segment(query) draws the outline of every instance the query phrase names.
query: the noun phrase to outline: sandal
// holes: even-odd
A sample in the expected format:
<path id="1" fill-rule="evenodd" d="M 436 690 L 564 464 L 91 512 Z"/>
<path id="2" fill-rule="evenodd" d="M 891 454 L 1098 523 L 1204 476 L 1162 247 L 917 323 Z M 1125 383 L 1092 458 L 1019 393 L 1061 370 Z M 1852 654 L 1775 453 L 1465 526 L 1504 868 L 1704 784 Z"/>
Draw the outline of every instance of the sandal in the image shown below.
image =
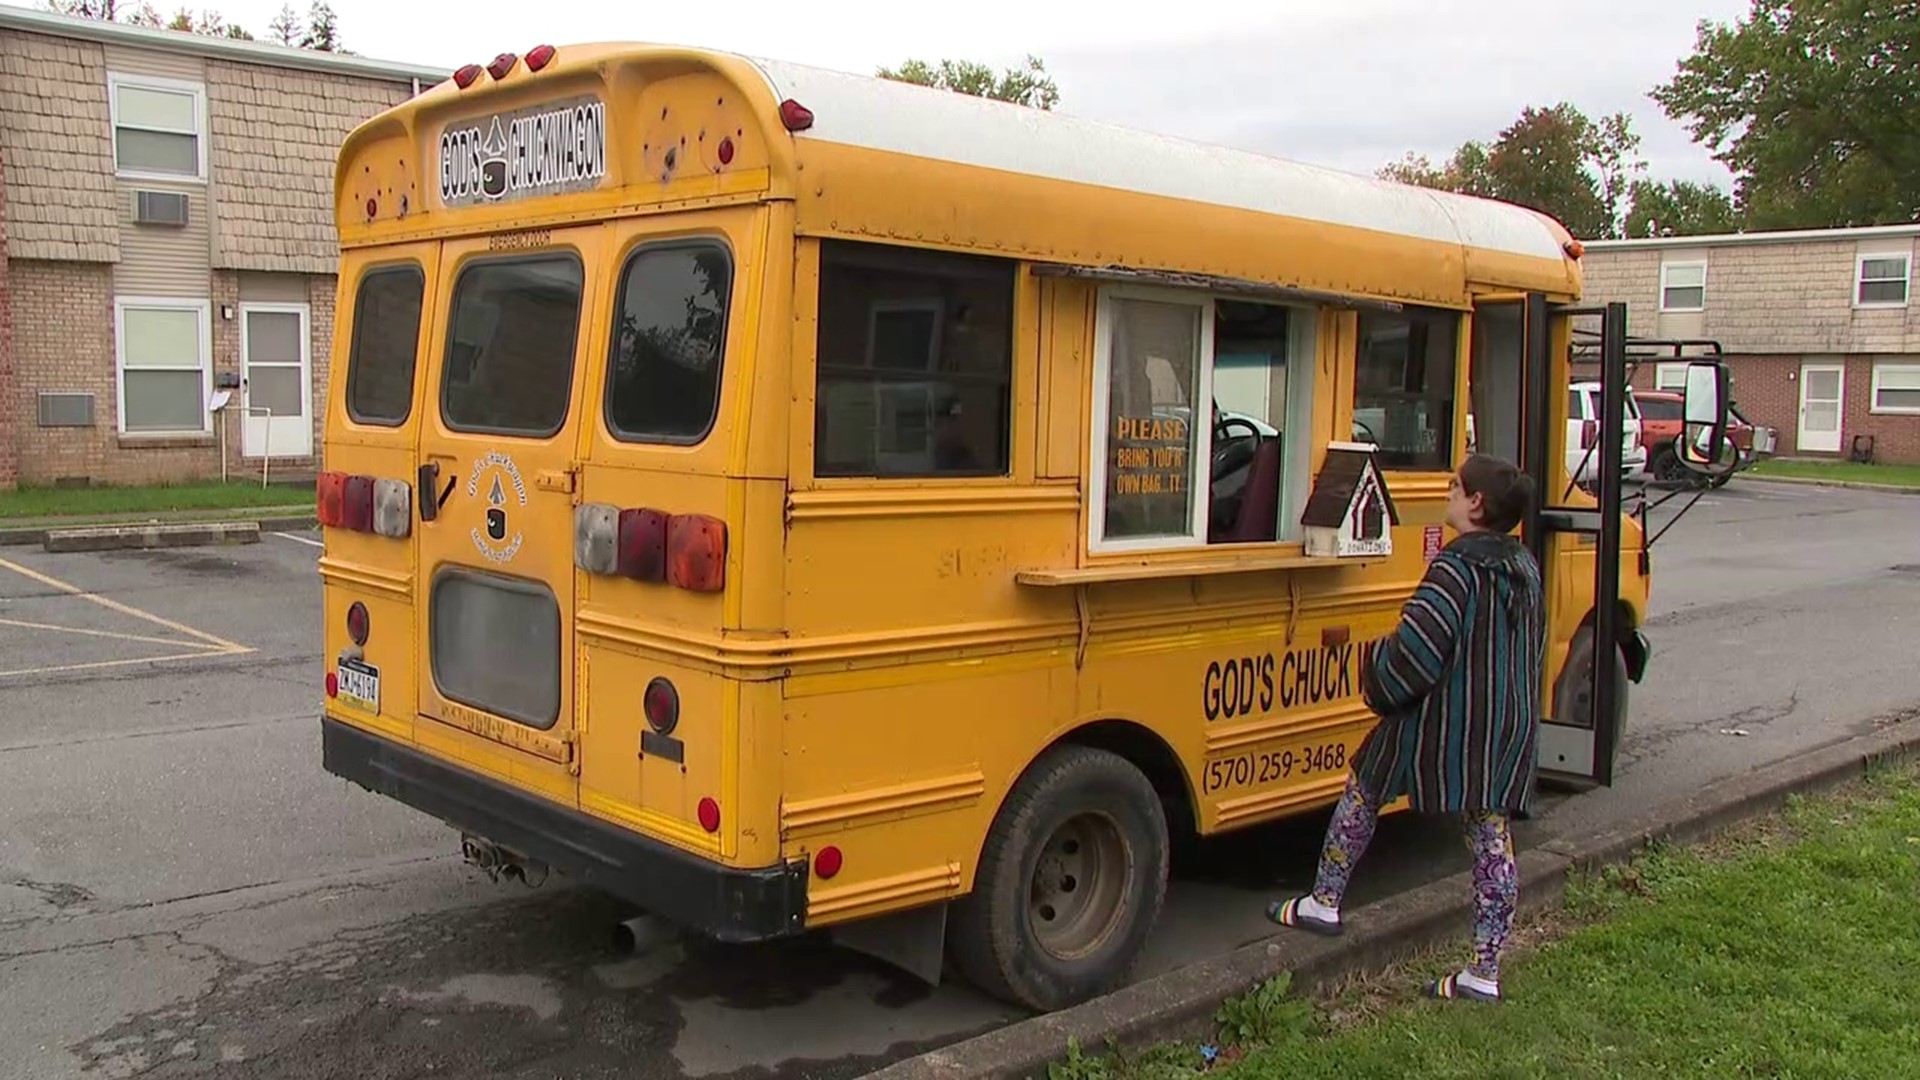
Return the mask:
<path id="1" fill-rule="evenodd" d="M 1497 991 L 1491 994 L 1467 985 L 1460 980 L 1458 973 L 1446 975 L 1428 984 L 1425 991 L 1429 997 L 1446 1000 L 1461 999 L 1489 1003 L 1497 1003 L 1502 999 Z"/>
<path id="2" fill-rule="evenodd" d="M 1341 923 L 1309 916 L 1300 911 L 1300 901 L 1305 897 L 1297 897 L 1269 904 L 1266 915 L 1270 920 L 1283 926 L 1300 929 L 1325 936 L 1341 936 L 1344 932 L 1344 927 Z"/>

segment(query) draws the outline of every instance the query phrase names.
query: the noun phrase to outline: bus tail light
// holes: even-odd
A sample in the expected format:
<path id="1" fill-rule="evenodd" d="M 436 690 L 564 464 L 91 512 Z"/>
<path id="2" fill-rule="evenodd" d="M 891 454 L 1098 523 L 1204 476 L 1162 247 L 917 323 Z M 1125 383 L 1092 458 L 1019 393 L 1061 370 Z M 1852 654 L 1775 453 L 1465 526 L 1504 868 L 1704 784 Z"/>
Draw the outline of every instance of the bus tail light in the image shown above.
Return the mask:
<path id="1" fill-rule="evenodd" d="M 668 578 L 677 587 L 698 592 L 718 592 L 724 589 L 727 540 L 725 521 L 704 515 L 679 515 L 670 519 L 667 538 Z"/>
<path id="2" fill-rule="evenodd" d="M 666 583 L 695 592 L 718 592 L 724 590 L 728 532 L 724 520 L 704 515 L 673 515 L 659 510 L 643 508 L 622 509 L 610 505 L 589 503 L 576 509 L 575 562 L 578 569 L 600 576 L 616 576 L 644 582 Z"/>
<path id="3" fill-rule="evenodd" d="M 662 512 L 648 509 L 628 509 L 621 511 L 618 518 L 617 559 L 616 574 L 636 580 L 662 583 L 666 580 L 667 544 L 669 517 Z"/>
<path id="4" fill-rule="evenodd" d="M 717 802 L 708 796 L 700 800 L 697 807 L 697 815 L 700 826 L 708 833 L 717 833 L 721 825 L 721 815 L 720 808 Z"/>
<path id="5" fill-rule="evenodd" d="M 679 700 L 677 690 L 669 680 L 663 677 L 656 677 L 647 686 L 643 696 L 643 708 L 648 722 L 660 735 L 669 735 L 678 726 Z"/>
<path id="6" fill-rule="evenodd" d="M 343 527 L 351 531 L 368 532 L 372 530 L 374 513 L 374 486 L 372 477 L 358 475 L 349 475 L 344 482 L 343 508 L 344 514 Z"/>
<path id="7" fill-rule="evenodd" d="M 348 609 L 346 617 L 346 625 L 349 638 L 355 646 L 365 646 L 370 634 L 370 617 L 367 609 L 363 602 L 355 601 Z"/>
<path id="8" fill-rule="evenodd" d="M 344 496 L 345 474 L 336 472 L 321 472 L 316 481 L 316 516 L 319 524 L 324 527 L 338 528 L 344 526 Z"/>
<path id="9" fill-rule="evenodd" d="M 316 481 L 317 521 L 321 526 L 398 538 L 410 536 L 412 516 L 412 487 L 406 481 L 379 479 L 370 476 L 328 471 L 319 474 Z"/>
<path id="10" fill-rule="evenodd" d="M 537 72 L 541 70 L 551 62 L 556 54 L 555 46 L 542 44 L 532 49 L 525 55 L 525 62 L 527 69 L 531 72 Z"/>
<path id="11" fill-rule="evenodd" d="M 374 484 L 374 508 L 373 525 L 375 533 L 390 538 L 404 538 L 409 535 L 412 518 L 411 486 L 403 480 L 377 479 Z"/>

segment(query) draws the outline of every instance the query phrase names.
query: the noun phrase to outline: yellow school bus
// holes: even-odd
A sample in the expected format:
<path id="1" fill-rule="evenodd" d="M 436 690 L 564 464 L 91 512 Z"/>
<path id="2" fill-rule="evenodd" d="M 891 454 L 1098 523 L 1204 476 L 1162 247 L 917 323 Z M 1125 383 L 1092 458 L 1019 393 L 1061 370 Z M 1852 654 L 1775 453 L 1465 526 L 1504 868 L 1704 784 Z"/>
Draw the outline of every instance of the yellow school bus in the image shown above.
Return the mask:
<path id="1" fill-rule="evenodd" d="M 1472 419 L 1477 445 L 1522 462 L 1551 498 L 1523 529 L 1546 567 L 1552 627 L 1540 764 L 1565 778 L 1606 783 L 1626 687 L 1645 667 L 1648 566 L 1611 469 L 1597 501 L 1572 488 L 1563 459 L 1571 324 L 1621 311 L 1578 309 L 1580 246 L 1538 213 L 919 87 L 710 51 L 638 45 L 580 45 L 503 54 L 363 123 L 338 152 L 339 291 L 318 506 L 324 533 L 324 768 L 449 823 L 469 858 L 494 872 L 542 867 L 617 894 L 685 931 L 741 943 L 819 931 L 933 979 L 946 959 L 987 992 L 1041 1010 L 1080 1001 L 1124 979 L 1163 903 L 1170 837 L 1235 829 L 1328 805 L 1369 725 L 1357 671 L 1442 543 L 1444 498 Z"/>

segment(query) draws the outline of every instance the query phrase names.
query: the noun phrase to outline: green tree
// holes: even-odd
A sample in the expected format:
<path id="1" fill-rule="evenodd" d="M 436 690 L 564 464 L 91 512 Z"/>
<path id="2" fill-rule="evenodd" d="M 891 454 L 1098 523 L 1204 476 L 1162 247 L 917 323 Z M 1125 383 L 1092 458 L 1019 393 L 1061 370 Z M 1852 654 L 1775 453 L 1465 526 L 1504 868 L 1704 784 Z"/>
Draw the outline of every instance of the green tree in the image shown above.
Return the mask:
<path id="1" fill-rule="evenodd" d="M 1624 236 L 1639 238 L 1658 236 L 1694 236 L 1738 231 L 1740 220 L 1730 195 L 1714 186 L 1686 181 L 1655 182 L 1641 179 L 1631 186 Z"/>
<path id="2" fill-rule="evenodd" d="M 1700 22 L 1694 50 L 1650 96 L 1736 175 L 1735 200 L 1744 220 L 1755 229 L 1825 227 L 1906 222 L 1920 217 L 1920 6 L 1910 0 L 1753 0 L 1748 17 L 1731 25 Z"/>
<path id="3" fill-rule="evenodd" d="M 299 47 L 304 31 L 298 16 L 290 3 L 284 3 L 268 27 L 268 39 L 286 47 Z"/>
<path id="4" fill-rule="evenodd" d="M 910 59 L 896 69 L 880 68 L 877 73 L 879 77 L 1014 103 L 1043 110 L 1051 110 L 1059 101 L 1059 90 L 1038 57 L 1029 56 L 1024 66 L 1009 68 L 997 74 L 984 64 L 972 61 L 941 60 L 936 67 L 918 59 Z"/>
<path id="5" fill-rule="evenodd" d="M 1640 140 L 1624 112 L 1594 120 L 1564 101 L 1548 108 L 1528 107 L 1490 143 L 1470 140 L 1462 145 L 1444 166 L 1436 166 L 1423 156 L 1411 155 L 1380 170 L 1382 177 L 1428 187 L 1505 200 L 1537 209 L 1559 219 L 1574 235 L 1587 239 L 1619 237 L 1628 195 L 1635 177 L 1646 168 L 1638 153 Z"/>
<path id="6" fill-rule="evenodd" d="M 317 51 L 341 52 L 336 16 L 326 0 L 315 0 L 310 9 L 307 32 L 300 42 L 302 47 Z"/>

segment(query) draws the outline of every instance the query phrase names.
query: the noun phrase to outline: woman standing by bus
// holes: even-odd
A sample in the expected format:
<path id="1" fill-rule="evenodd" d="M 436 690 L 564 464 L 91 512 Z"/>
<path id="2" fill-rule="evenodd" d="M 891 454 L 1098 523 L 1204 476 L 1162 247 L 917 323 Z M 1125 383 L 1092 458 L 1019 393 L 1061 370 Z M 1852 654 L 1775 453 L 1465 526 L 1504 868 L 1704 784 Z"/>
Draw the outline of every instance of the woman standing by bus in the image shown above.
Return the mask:
<path id="1" fill-rule="evenodd" d="M 1539 568 L 1528 548 L 1511 534 L 1533 499 L 1532 481 L 1510 463 L 1485 454 L 1468 457 L 1450 484 L 1446 521 L 1459 535 L 1438 555 L 1403 610 L 1396 630 L 1381 641 L 1362 683 L 1366 704 L 1382 718 L 1358 749 L 1345 790 L 1330 823 L 1311 893 L 1271 904 L 1268 917 L 1283 925 L 1331 935 L 1342 932 L 1339 908 L 1350 876 L 1372 837 L 1381 807 L 1405 794 L 1415 812 L 1461 816 L 1473 858 L 1474 953 L 1471 964 L 1428 985 L 1433 997 L 1499 1001 L 1499 957 L 1514 920 L 1518 881 L 1511 836 L 1511 818 L 1527 816 L 1532 802 L 1545 629 L 1543 590 Z"/>

